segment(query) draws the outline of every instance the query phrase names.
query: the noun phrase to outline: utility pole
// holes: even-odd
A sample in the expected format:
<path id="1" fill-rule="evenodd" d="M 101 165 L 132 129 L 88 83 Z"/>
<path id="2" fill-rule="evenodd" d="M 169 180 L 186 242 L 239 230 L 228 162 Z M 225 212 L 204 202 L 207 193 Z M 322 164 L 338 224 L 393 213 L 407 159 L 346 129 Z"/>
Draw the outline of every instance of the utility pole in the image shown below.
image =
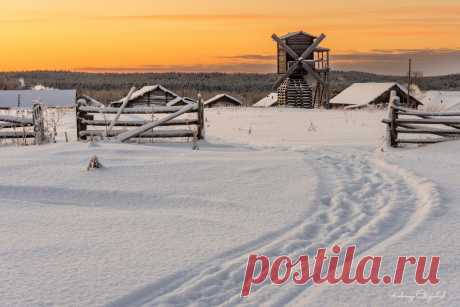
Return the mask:
<path id="1" fill-rule="evenodd" d="M 411 85 L 412 79 L 411 81 L 412 67 L 412 60 L 413 59 L 409 58 L 409 62 L 408 79 L 407 96 L 407 106 L 409 107 L 413 106 L 411 104 L 410 97 Z"/>

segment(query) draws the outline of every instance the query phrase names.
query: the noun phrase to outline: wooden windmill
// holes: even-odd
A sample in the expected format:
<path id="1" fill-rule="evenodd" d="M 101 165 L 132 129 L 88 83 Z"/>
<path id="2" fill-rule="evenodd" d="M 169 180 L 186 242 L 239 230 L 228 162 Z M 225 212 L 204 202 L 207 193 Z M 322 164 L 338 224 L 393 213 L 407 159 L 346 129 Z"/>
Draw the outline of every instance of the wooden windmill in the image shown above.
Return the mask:
<path id="1" fill-rule="evenodd" d="M 329 49 L 320 47 L 319 46 L 326 36 L 322 33 L 318 38 L 302 31 L 299 31 L 279 37 L 273 33 L 272 38 L 278 43 L 278 74 L 281 76 L 274 85 L 274 89 L 278 90 L 278 104 L 293 107 L 313 108 L 316 107 L 328 107 L 329 101 Z"/>

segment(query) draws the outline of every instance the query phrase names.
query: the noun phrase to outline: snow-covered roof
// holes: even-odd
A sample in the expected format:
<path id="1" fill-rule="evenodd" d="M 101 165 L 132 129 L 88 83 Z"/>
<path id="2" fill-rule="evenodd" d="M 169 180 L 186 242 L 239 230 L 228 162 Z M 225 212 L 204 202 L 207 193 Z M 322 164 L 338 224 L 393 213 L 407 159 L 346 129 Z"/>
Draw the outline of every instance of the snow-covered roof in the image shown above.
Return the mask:
<path id="1" fill-rule="evenodd" d="M 219 94 L 208 100 L 204 102 L 204 105 L 212 104 L 212 103 L 221 99 L 225 97 L 226 97 L 231 100 L 232 100 L 236 103 L 240 105 L 242 105 L 242 102 L 238 99 L 230 95 L 226 94 Z"/>
<path id="2" fill-rule="evenodd" d="M 364 106 L 370 103 L 388 91 L 395 86 L 399 87 L 402 91 L 406 92 L 407 91 L 405 87 L 399 84 L 394 82 L 375 83 L 354 83 L 332 99 L 331 99 L 330 103 L 333 104 L 355 106 Z"/>
<path id="3" fill-rule="evenodd" d="M 192 104 L 196 102 L 195 101 L 187 97 L 177 97 L 166 104 L 168 105 L 166 106 L 175 106 L 182 102 L 188 105 L 188 104 Z"/>
<path id="4" fill-rule="evenodd" d="M 279 37 L 282 39 L 286 39 L 296 35 L 300 34 L 314 38 L 315 38 L 317 37 L 313 35 L 303 31 L 298 31 L 296 32 L 290 32 L 282 36 Z"/>
<path id="5" fill-rule="evenodd" d="M 276 93 L 271 93 L 253 105 L 255 107 L 270 107 L 274 105 L 278 102 L 278 94 Z"/>
<path id="6" fill-rule="evenodd" d="M 160 90 L 171 95 L 175 97 L 179 97 L 179 95 L 178 95 L 172 91 L 162 86 L 157 84 L 158 85 L 149 86 L 145 86 L 138 90 L 133 93 L 129 101 L 131 101 L 143 96 L 148 93 L 156 90 Z M 112 102 L 109 104 L 113 104 L 122 103 L 125 97 L 123 97 L 123 98 L 117 101 Z"/>
<path id="7" fill-rule="evenodd" d="M 460 91 L 428 91 L 423 93 L 421 100 L 426 105 L 435 105 L 441 107 L 442 110 L 447 111 L 453 111 L 460 110 Z"/>
<path id="8" fill-rule="evenodd" d="M 76 90 L 67 90 L 47 89 L 42 90 L 10 90 L 0 91 L 0 108 L 10 108 L 23 107 L 27 108 L 32 107 L 33 104 L 38 102 L 51 107 L 70 107 L 75 105 L 76 99 Z"/>
<path id="9" fill-rule="evenodd" d="M 88 104 L 92 106 L 100 107 L 104 107 L 105 105 L 92 97 L 87 95 L 82 95 L 81 97 L 77 97 L 77 103 L 80 103 L 80 100 L 83 100 L 83 102 Z"/>

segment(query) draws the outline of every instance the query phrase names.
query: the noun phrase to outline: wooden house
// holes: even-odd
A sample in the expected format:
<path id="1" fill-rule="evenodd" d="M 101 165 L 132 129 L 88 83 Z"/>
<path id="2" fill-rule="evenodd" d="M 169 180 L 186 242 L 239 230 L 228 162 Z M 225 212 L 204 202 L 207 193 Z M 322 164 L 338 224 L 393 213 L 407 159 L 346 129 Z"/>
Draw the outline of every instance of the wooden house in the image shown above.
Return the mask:
<path id="1" fill-rule="evenodd" d="M 204 102 L 204 106 L 207 107 L 232 107 L 243 106 L 242 102 L 238 99 L 227 94 L 220 94 Z"/>
<path id="2" fill-rule="evenodd" d="M 407 100 L 407 89 L 398 83 L 384 82 L 386 83 L 375 83 L 354 83 L 329 101 L 332 108 L 338 108 L 353 109 L 364 108 L 369 106 L 386 107 L 389 101 L 391 91 L 395 91 L 400 99 L 401 104 L 407 107 L 417 107 L 424 104 L 417 98 L 413 95 L 410 96 L 410 105 Z"/>
<path id="3" fill-rule="evenodd" d="M 178 100 L 183 99 L 182 97 L 160 85 L 154 85 L 152 86 L 145 86 L 138 90 L 133 93 L 128 103 L 127 107 L 144 106 L 166 106 L 174 101 L 175 103 L 179 103 Z M 110 107 L 119 107 L 122 105 L 124 97 L 120 100 L 110 103 Z"/>

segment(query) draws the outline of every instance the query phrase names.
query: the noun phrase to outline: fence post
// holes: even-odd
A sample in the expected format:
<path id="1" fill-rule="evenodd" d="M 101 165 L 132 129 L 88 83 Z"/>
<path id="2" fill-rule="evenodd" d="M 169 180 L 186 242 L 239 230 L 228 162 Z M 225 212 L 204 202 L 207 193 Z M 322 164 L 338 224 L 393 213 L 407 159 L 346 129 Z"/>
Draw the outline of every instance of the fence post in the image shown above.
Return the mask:
<path id="1" fill-rule="evenodd" d="M 76 110 L 76 118 L 77 136 L 77 140 L 85 140 L 88 138 L 85 136 L 80 136 L 80 132 L 88 130 L 87 129 L 87 125 L 82 122 L 82 120 L 86 118 L 86 112 L 81 111 L 80 108 L 82 105 L 86 105 L 82 103 L 77 103 Z"/>
<path id="2" fill-rule="evenodd" d="M 394 103 L 391 107 L 392 111 L 391 124 L 391 146 L 393 147 L 397 147 L 398 145 L 397 139 L 398 139 L 397 127 L 398 111 L 395 107 Z M 399 97 L 396 97 L 393 101 L 395 102 L 399 101 Z"/>
<path id="3" fill-rule="evenodd" d="M 397 147 L 398 143 L 397 142 L 398 135 L 397 134 L 397 129 L 398 109 L 396 108 L 400 103 L 400 99 L 397 95 L 396 91 L 391 91 L 390 96 L 388 108 L 389 109 L 388 113 L 388 117 L 390 121 L 390 123 L 388 127 L 387 128 L 387 141 L 391 147 Z"/>
<path id="4" fill-rule="evenodd" d="M 204 104 L 202 98 L 200 94 L 198 101 L 198 127 L 197 136 L 200 140 L 204 139 L 204 124 L 205 126 L 204 117 Z"/>
<path id="5" fill-rule="evenodd" d="M 34 104 L 33 107 L 33 113 L 32 111 L 33 117 L 34 132 L 35 138 L 35 144 L 40 145 L 44 143 L 45 141 L 45 132 L 44 123 L 43 110 L 42 105 L 38 104 Z"/>

